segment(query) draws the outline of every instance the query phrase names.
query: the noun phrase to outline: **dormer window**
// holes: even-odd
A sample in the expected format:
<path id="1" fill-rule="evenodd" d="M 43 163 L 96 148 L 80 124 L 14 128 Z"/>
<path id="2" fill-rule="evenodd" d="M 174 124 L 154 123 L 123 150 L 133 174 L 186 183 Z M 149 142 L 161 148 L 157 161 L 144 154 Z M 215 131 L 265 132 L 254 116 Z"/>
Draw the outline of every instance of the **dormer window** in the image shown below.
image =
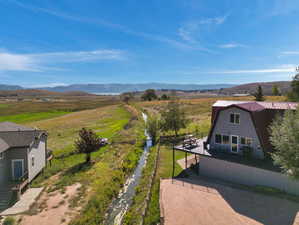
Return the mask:
<path id="1" fill-rule="evenodd" d="M 240 114 L 238 113 L 231 113 L 230 116 L 230 123 L 236 124 L 240 124 Z"/>

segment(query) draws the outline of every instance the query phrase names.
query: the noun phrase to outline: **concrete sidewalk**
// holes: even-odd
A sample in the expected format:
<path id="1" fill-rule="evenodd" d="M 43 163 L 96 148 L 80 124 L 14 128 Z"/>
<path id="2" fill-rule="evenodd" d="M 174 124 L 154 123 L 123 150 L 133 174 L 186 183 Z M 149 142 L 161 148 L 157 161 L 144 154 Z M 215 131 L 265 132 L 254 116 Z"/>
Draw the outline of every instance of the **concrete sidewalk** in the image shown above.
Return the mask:
<path id="1" fill-rule="evenodd" d="M 39 196 L 43 189 L 44 188 L 29 188 L 22 196 L 21 194 L 21 199 L 11 207 L 7 209 L 0 213 L 0 216 L 4 216 L 11 215 L 19 214 L 29 210 L 31 205 L 35 202 L 36 198 Z"/>

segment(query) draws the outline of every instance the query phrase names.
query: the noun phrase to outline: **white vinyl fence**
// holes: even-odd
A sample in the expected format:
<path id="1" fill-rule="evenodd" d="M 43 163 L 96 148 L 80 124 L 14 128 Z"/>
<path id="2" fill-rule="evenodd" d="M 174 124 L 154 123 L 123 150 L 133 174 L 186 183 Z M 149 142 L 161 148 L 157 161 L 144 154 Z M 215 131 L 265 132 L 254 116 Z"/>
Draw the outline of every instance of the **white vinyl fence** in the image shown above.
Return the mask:
<path id="1" fill-rule="evenodd" d="M 199 166 L 199 173 L 205 176 L 211 177 L 232 182 L 246 185 L 251 186 L 258 186 L 256 185 L 271 187 L 284 191 L 291 194 L 299 195 L 299 182 L 295 180 L 291 179 L 285 175 L 280 173 L 262 169 L 245 165 L 227 161 L 209 157 L 201 156 Z"/>

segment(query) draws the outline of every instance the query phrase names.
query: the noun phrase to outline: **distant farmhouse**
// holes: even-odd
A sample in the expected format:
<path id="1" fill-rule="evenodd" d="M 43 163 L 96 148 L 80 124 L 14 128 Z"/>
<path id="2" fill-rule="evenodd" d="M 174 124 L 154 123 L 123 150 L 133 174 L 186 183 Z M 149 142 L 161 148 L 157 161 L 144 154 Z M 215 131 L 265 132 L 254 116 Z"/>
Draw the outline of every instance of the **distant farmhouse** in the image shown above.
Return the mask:
<path id="1" fill-rule="evenodd" d="M 281 115 L 287 110 L 296 110 L 298 103 L 282 102 L 264 102 L 242 101 L 217 101 L 212 108 L 212 126 L 207 141 L 210 150 L 215 151 L 226 152 L 236 154 L 242 154 L 243 147 L 250 147 L 253 152 L 253 156 L 257 158 L 263 159 L 266 153 L 274 150 L 269 139 L 269 126 L 277 114 Z"/>
<path id="2" fill-rule="evenodd" d="M 17 191 L 18 195 L 21 193 L 22 189 L 28 185 L 43 169 L 46 166 L 47 160 L 51 158 L 51 154 L 47 149 L 47 134 L 46 132 L 8 122 L 0 123 L 0 203 L 5 204 L 5 198 L 8 202 L 13 190 Z"/>

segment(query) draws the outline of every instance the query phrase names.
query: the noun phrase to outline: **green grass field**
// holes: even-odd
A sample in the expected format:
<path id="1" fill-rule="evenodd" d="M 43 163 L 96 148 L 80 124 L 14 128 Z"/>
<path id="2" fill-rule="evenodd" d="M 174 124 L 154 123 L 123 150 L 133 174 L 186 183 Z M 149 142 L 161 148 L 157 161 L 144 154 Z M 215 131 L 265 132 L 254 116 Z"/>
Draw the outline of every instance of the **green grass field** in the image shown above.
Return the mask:
<path id="1" fill-rule="evenodd" d="M 48 119 L 61 116 L 71 112 L 61 111 L 49 111 L 47 112 L 43 112 L 29 113 L 25 113 L 13 115 L 1 116 L 0 118 L 0 122 L 2 122 L 7 121 L 21 124 L 37 121 Z"/>
<path id="2" fill-rule="evenodd" d="M 91 224 L 101 224 L 104 218 L 105 212 L 111 201 L 118 193 L 127 178 L 132 172 L 137 164 L 139 157 L 142 152 L 144 140 L 144 122 L 127 107 L 120 105 L 111 105 L 102 107 L 95 109 L 71 113 L 55 118 L 28 123 L 28 125 L 40 128 L 48 131 L 49 135 L 48 140 L 48 145 L 54 152 L 55 157 L 52 162 L 52 166 L 48 166 L 43 174 L 42 174 L 34 181 L 33 186 L 46 186 L 50 192 L 58 189 L 62 190 L 67 186 L 78 182 L 83 185 L 83 190 L 81 198 L 74 205 L 79 204 L 84 209 L 73 219 L 72 224 L 80 225 Z M 99 136 L 108 138 L 111 144 L 102 148 L 97 151 L 92 153 L 92 164 L 84 165 L 85 155 L 76 153 L 75 151 L 74 142 L 78 136 L 78 131 L 83 127 L 94 130 Z M 52 179 L 57 174 L 58 178 Z"/>

